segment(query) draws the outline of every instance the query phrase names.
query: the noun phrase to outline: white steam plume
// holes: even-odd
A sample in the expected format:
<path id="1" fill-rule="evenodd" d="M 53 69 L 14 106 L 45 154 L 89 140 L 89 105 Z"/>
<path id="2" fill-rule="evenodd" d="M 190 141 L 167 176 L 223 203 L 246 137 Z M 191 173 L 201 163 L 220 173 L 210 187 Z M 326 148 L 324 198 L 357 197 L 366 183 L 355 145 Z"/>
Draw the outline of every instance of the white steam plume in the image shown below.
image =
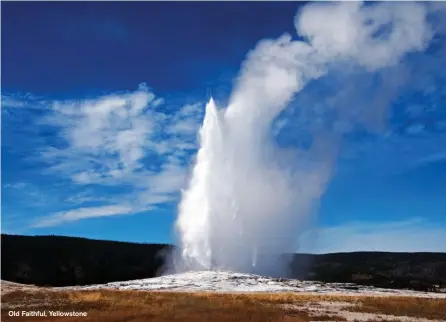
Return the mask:
<path id="1" fill-rule="evenodd" d="M 289 153 L 276 145 L 271 134 L 271 124 L 297 93 L 310 81 L 327 74 L 333 64 L 354 64 L 372 72 L 381 68 L 397 64 L 404 55 L 412 51 L 424 51 L 433 34 L 427 21 L 427 11 L 425 5 L 420 3 L 388 3 L 368 5 L 357 3 L 320 3 L 307 5 L 296 16 L 295 25 L 299 35 L 305 37 L 306 41 L 298 41 L 286 34 L 276 40 L 263 40 L 247 55 L 227 108 L 218 110 L 213 100 L 207 104 L 205 118 L 200 133 L 200 147 L 188 189 L 183 194 L 176 226 L 181 249 L 182 269 L 207 269 L 214 268 L 272 274 L 281 269 L 275 259 L 262 260 L 259 254 L 278 255 L 294 248 L 307 219 L 317 205 L 330 177 L 335 149 L 329 136 L 319 134 L 315 136 L 311 147 Z"/>

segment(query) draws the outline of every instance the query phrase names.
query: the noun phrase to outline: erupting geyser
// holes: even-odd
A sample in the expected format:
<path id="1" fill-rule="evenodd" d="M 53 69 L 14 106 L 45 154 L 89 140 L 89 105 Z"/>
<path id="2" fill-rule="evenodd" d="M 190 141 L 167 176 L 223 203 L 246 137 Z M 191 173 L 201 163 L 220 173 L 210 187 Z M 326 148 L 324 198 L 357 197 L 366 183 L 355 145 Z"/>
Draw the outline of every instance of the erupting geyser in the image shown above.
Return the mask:
<path id="1" fill-rule="evenodd" d="M 300 36 L 305 37 L 305 41 L 293 41 L 290 35 L 285 35 L 276 40 L 264 40 L 247 56 L 227 107 L 219 110 L 212 99 L 207 104 L 205 117 L 200 133 L 200 146 L 188 189 L 183 193 L 176 225 L 181 249 L 181 264 L 183 269 L 210 269 L 214 268 L 268 274 L 279 273 L 278 258 L 269 257 L 262 261 L 262 255 L 276 256 L 295 249 L 297 240 L 307 217 L 323 192 L 331 172 L 333 149 L 328 149 L 331 142 L 326 134 L 314 133 L 313 143 L 310 149 L 286 151 L 278 147 L 271 134 L 271 124 L 307 82 L 325 75 L 335 63 L 354 64 L 370 72 L 396 63 L 408 52 L 424 49 L 431 36 L 430 28 L 426 20 L 426 7 L 420 3 L 386 3 L 366 6 L 358 3 L 311 4 L 304 7 L 296 18 L 296 28 Z"/>
<path id="2" fill-rule="evenodd" d="M 292 232 L 296 232 L 301 216 L 296 216 L 295 211 L 305 214 L 311 198 L 297 196 L 299 189 L 304 189 L 304 184 L 300 185 L 291 168 L 286 168 L 278 162 L 279 152 L 267 136 L 270 120 L 256 120 L 259 116 L 232 113 L 232 107 L 219 113 L 212 98 L 206 108 L 206 116 L 200 133 L 201 145 L 189 188 L 184 194 L 180 209 L 178 224 L 181 234 L 183 249 L 183 257 L 189 268 L 211 268 L 230 269 L 240 271 L 255 271 L 269 269 L 257 267 L 261 262 L 257 260 L 258 249 L 267 254 L 278 254 L 293 242 Z M 315 195 L 314 189 L 320 189 L 319 176 L 315 176 L 312 182 L 307 181 L 308 188 L 300 192 L 301 196 L 308 193 Z"/>

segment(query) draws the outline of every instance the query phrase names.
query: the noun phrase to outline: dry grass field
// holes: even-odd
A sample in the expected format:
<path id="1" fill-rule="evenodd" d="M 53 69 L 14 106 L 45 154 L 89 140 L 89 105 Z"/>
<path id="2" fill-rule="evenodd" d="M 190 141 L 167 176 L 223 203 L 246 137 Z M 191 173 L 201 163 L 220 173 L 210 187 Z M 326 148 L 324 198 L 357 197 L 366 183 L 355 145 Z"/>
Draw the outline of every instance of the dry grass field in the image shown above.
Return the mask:
<path id="1" fill-rule="evenodd" d="M 446 299 L 433 299 L 410 297 L 381 297 L 279 293 L 222 294 L 216 293 L 182 293 L 104 290 L 86 291 L 57 291 L 39 288 L 10 288 L 6 291 L 2 289 L 2 308 L 1 313 L 2 321 L 72 321 L 95 322 L 105 321 L 109 322 L 128 321 L 136 322 L 143 321 L 177 321 L 194 322 L 207 321 L 211 322 L 246 321 L 258 322 L 267 321 L 293 321 L 298 322 L 321 321 L 378 321 L 382 322 L 399 321 L 446 321 Z M 49 311 L 74 312 L 86 312 L 88 316 L 74 317 L 51 317 Z M 9 316 L 10 312 L 33 311 L 47 312 L 47 317 L 23 316 Z"/>

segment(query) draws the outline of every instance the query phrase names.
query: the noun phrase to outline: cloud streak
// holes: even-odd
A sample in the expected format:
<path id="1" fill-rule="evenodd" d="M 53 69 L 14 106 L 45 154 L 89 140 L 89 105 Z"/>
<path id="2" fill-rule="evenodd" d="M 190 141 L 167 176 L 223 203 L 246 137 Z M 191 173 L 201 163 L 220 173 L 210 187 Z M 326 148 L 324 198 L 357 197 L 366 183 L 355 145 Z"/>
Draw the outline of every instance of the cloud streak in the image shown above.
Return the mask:
<path id="1" fill-rule="evenodd" d="M 46 217 L 40 219 L 30 227 L 35 228 L 39 228 L 55 226 L 63 223 L 76 221 L 81 219 L 102 217 L 119 215 L 128 214 L 133 212 L 133 208 L 129 206 L 119 205 L 107 205 L 109 206 L 80 208 L 64 212 L 59 212 Z"/>
<path id="2" fill-rule="evenodd" d="M 202 115 L 202 104 L 198 103 L 185 105 L 179 108 L 166 107 L 164 99 L 154 95 L 145 84 L 141 84 L 136 91 L 109 94 L 93 98 L 69 100 L 52 100 L 20 95 L 3 95 L 2 101 L 6 109 L 24 108 L 42 112 L 35 126 L 42 131 L 49 131 L 56 135 L 41 138 L 38 145 L 28 158 L 33 161 L 45 164 L 44 174 L 57 176 L 80 192 L 65 197 L 66 203 L 82 207 L 41 217 L 32 227 L 46 227 L 88 218 L 134 213 L 150 209 L 156 205 L 174 201 L 185 182 L 190 155 L 196 145 L 196 135 Z M 105 199 L 101 191 L 112 188 L 119 189 Z M 90 202 L 100 206 L 81 206 Z M 173 110 L 173 113 L 163 113 L 167 109 Z"/>
<path id="3" fill-rule="evenodd" d="M 153 130 L 154 124 L 149 114 L 145 113 L 155 97 L 144 88 L 140 88 L 137 92 L 121 95 L 111 95 L 97 99 L 77 102 L 56 102 L 52 104 L 53 113 L 46 117 L 42 122 L 43 124 L 58 127 L 61 134 L 61 140 L 67 144 L 65 148 L 52 148 L 42 151 L 42 157 L 50 161 L 57 159 L 56 164 L 61 165 L 65 162 L 69 162 L 71 173 L 71 179 L 75 182 L 82 184 L 105 182 L 115 180 L 120 180 L 126 176 L 142 168 L 141 161 L 144 155 L 144 149 L 149 147 L 147 143 Z"/>

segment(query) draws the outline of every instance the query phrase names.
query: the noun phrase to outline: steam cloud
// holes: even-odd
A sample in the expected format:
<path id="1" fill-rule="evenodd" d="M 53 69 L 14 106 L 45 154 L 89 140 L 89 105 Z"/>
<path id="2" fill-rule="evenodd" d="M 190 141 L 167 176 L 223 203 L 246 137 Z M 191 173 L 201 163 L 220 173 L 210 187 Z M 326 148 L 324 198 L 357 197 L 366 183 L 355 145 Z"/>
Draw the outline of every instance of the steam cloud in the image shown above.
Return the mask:
<path id="1" fill-rule="evenodd" d="M 200 146 L 188 189 L 183 192 L 176 227 L 181 249 L 181 259 L 175 269 L 226 269 L 264 274 L 277 274 L 282 268 L 274 257 L 293 249 L 308 219 L 314 211 L 331 175 L 336 149 L 336 138 L 328 133 L 314 132 L 311 147 L 291 150 L 279 148 L 272 134 L 272 124 L 293 98 L 307 83 L 325 75 L 335 66 L 356 66 L 370 73 L 398 64 L 407 53 L 425 50 L 434 33 L 427 20 L 430 6 L 420 3 L 396 3 L 366 4 L 356 2 L 352 3 L 317 3 L 306 5 L 296 14 L 295 25 L 297 32 L 305 40 L 294 40 L 287 33 L 275 40 L 263 40 L 248 54 L 229 100 L 228 108 L 218 109 L 212 98 L 206 106 L 206 114 L 200 133 Z M 266 260 L 262 254 L 269 254 Z"/>

